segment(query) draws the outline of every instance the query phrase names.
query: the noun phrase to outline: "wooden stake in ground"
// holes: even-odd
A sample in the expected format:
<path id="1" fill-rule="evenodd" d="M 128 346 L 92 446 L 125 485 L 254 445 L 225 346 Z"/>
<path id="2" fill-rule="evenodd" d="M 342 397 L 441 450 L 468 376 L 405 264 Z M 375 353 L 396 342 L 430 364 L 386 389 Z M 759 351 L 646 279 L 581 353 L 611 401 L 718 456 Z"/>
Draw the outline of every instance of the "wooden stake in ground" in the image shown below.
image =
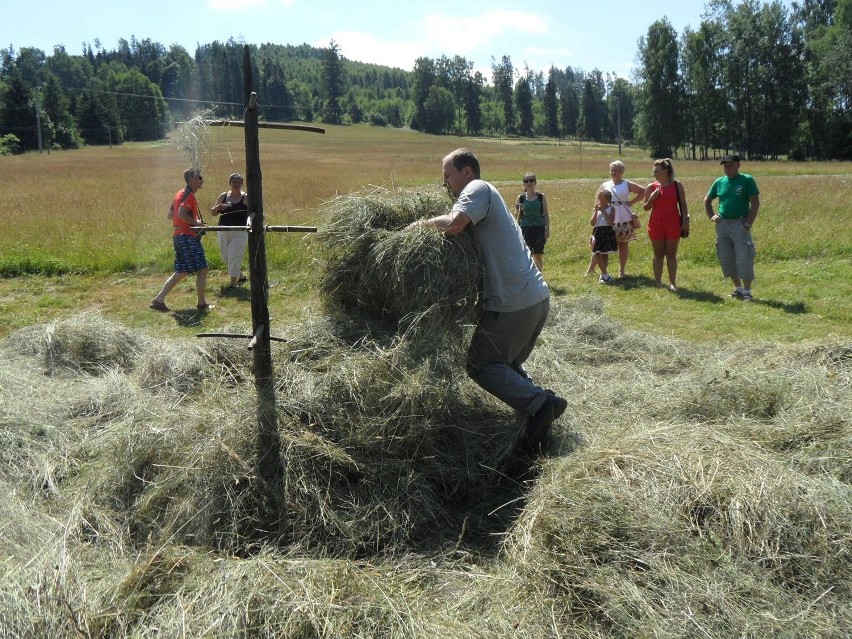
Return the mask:
<path id="1" fill-rule="evenodd" d="M 280 441 L 275 404 L 274 380 L 270 336 L 271 332 L 268 305 L 268 281 L 265 242 L 262 181 L 259 150 L 257 97 L 253 89 L 253 79 L 249 47 L 245 45 L 243 60 L 244 93 L 247 97 L 247 107 L 245 113 L 246 184 L 251 211 L 254 215 L 254 228 L 256 232 L 250 233 L 248 242 L 252 320 L 252 330 L 254 337 L 253 359 L 257 402 L 258 426 L 257 453 L 257 471 L 259 478 L 259 515 L 262 522 L 275 530 L 286 517 L 282 491 L 284 470 L 280 450 Z"/>

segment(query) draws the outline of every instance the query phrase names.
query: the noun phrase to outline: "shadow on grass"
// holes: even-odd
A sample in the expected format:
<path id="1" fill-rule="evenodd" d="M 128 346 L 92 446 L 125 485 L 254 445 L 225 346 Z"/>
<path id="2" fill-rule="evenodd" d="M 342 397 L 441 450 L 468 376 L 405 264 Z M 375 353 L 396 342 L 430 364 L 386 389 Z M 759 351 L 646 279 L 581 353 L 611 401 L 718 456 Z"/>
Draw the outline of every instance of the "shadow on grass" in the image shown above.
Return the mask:
<path id="1" fill-rule="evenodd" d="M 222 285 L 219 292 L 220 297 L 225 297 L 242 301 L 250 301 L 251 297 L 250 289 L 246 286 L 232 287 L 228 285 Z"/>
<path id="2" fill-rule="evenodd" d="M 807 305 L 803 302 L 783 302 L 772 300 L 754 299 L 753 304 L 760 304 L 777 309 L 789 314 L 805 314 L 809 312 Z"/>
<path id="3" fill-rule="evenodd" d="M 680 298 L 692 300 L 700 302 L 720 303 L 729 298 L 727 298 L 711 292 L 678 288 L 678 290 L 672 293 Z"/>
<path id="4" fill-rule="evenodd" d="M 650 277 L 643 275 L 625 275 L 625 276 L 613 279 L 607 286 L 611 286 L 621 288 L 625 290 L 629 290 L 641 288 L 656 288 L 656 281 Z"/>
<path id="5" fill-rule="evenodd" d="M 728 298 L 709 291 L 695 290 L 681 287 L 671 293 L 679 298 L 714 304 L 723 302 Z M 657 288 L 656 282 L 653 278 L 643 275 L 628 275 L 614 280 L 609 286 L 613 286 L 628 290 L 643 288 Z M 668 285 L 664 285 L 663 289 L 668 290 Z"/>
<path id="6" fill-rule="evenodd" d="M 200 310 L 196 308 L 192 308 L 186 309 L 173 310 L 173 316 L 177 324 L 182 327 L 188 327 L 199 326 L 203 317 L 207 315 L 210 311 L 208 310 Z"/>

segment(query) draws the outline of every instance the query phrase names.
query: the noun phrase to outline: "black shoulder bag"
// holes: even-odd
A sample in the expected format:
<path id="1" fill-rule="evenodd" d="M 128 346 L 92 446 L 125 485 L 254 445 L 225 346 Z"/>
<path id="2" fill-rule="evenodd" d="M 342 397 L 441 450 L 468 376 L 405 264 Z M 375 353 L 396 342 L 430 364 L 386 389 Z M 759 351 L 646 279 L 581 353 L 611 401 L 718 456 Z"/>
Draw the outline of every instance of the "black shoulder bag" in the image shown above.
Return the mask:
<path id="1" fill-rule="evenodd" d="M 685 238 L 689 237 L 689 230 L 683 229 L 684 215 L 684 205 L 683 201 L 681 197 L 681 183 L 675 179 L 675 184 L 678 200 L 678 206 L 681 225 L 681 233 L 680 231 L 681 238 Z M 687 220 L 689 217 L 687 213 Z"/>

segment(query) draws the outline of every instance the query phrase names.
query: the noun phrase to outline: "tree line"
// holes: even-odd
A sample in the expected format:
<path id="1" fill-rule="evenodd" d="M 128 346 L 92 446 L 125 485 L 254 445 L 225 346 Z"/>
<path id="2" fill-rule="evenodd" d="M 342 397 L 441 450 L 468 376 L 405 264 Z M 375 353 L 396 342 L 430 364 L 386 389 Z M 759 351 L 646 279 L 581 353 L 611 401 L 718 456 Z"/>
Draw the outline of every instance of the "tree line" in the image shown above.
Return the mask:
<path id="1" fill-rule="evenodd" d="M 735 4 L 727 0 L 712 0 L 705 7 L 704 17 L 696 29 L 686 28 L 680 38 L 666 19 L 654 22 L 639 43 L 636 84 L 637 112 L 637 136 L 655 157 L 670 156 L 680 149 L 687 158 L 707 158 L 719 149 L 736 151 L 753 159 L 788 157 L 792 159 L 852 159 L 852 55 L 852 0 L 804 0 L 789 11 L 780 2 L 764 3 L 748 0 Z"/>
<path id="2" fill-rule="evenodd" d="M 852 60 L 852 0 L 804 0 L 789 9 L 779 2 L 709 0 L 698 28 L 687 27 L 679 36 L 665 17 L 653 22 L 638 43 L 634 75 L 629 80 L 598 69 L 552 68 L 545 72 L 516 67 L 508 55 L 492 59 L 490 81 L 464 57 L 417 58 L 412 71 L 348 60 L 333 39 L 326 48 L 274 44 L 250 45 L 254 80 L 264 120 L 408 126 L 431 134 L 454 133 L 560 138 L 626 143 L 647 147 L 652 155 L 706 159 L 734 151 L 753 159 L 852 159 Z M 205 111 L 222 118 L 240 118 L 245 104 L 242 74 L 243 43 L 234 40 L 198 45 L 193 55 L 180 46 L 130 38 L 111 50 L 83 42 L 81 55 L 71 55 L 60 45 L 49 55 L 36 48 L 0 50 L 0 152 L 40 148 L 75 148 L 85 144 L 119 144 L 126 140 L 150 140 L 164 137 L 175 122 Z"/>

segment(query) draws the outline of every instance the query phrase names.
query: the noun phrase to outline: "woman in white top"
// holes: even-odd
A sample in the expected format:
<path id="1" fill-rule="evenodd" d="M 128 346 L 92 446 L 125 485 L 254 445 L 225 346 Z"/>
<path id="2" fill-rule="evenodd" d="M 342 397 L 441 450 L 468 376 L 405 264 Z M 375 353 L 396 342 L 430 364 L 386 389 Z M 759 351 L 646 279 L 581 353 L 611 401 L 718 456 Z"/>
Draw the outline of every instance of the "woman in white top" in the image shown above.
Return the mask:
<path id="1" fill-rule="evenodd" d="M 614 227 L 616 234 L 619 258 L 619 277 L 624 277 L 626 266 L 629 256 L 629 242 L 636 239 L 635 229 L 633 219 L 638 220 L 630 207 L 644 198 L 645 188 L 628 180 L 623 179 L 625 165 L 619 160 L 609 163 L 611 179 L 603 183 L 600 187 L 610 191 L 613 195 L 611 203 L 616 212 Z M 590 264 L 588 272 L 594 273 L 594 265 Z"/>

